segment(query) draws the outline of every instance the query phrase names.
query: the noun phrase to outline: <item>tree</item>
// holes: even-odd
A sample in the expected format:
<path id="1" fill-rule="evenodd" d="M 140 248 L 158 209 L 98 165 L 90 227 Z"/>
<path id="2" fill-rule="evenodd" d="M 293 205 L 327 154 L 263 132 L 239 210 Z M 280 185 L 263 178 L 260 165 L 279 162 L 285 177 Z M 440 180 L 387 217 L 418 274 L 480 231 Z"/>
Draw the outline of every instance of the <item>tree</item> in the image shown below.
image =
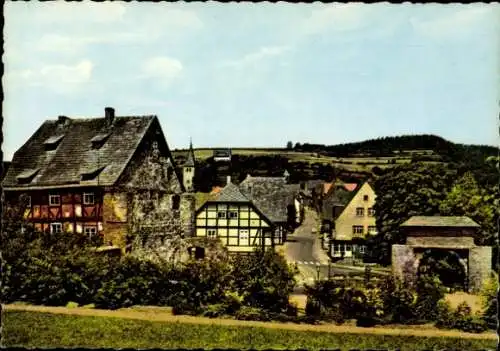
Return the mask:
<path id="1" fill-rule="evenodd" d="M 234 290 L 244 297 L 243 304 L 248 306 L 260 308 L 272 312 L 285 312 L 289 304 L 289 297 L 292 292 L 295 285 L 295 280 L 294 276 L 298 272 L 289 266 L 283 256 L 272 250 L 263 251 L 258 249 L 255 254 L 237 258 L 233 263 L 232 277 L 234 278 L 233 285 Z"/>
<path id="2" fill-rule="evenodd" d="M 499 201 L 500 195 L 498 191 L 498 186 L 492 187 L 488 190 L 479 187 L 476 180 L 471 172 L 466 172 L 462 177 L 457 180 L 440 205 L 440 211 L 442 215 L 453 216 L 468 216 L 480 224 L 482 229 L 481 236 L 477 238 L 478 244 L 487 245 L 492 245 L 497 231 L 496 225 L 499 215 Z"/>
<path id="3" fill-rule="evenodd" d="M 287 144 L 286 148 L 289 150 L 292 150 L 293 148 L 293 143 L 292 141 L 288 141 Z"/>
<path id="4" fill-rule="evenodd" d="M 406 238 L 401 234 L 400 225 L 410 217 L 418 215 L 427 216 L 439 214 L 439 206 L 445 197 L 456 172 L 453 168 L 443 165 L 431 165 L 419 163 L 411 163 L 402 165 L 389 169 L 374 182 L 374 189 L 377 195 L 377 200 L 374 206 L 378 235 L 370 239 L 372 259 L 385 264 L 390 264 L 391 244 L 403 244 Z"/>

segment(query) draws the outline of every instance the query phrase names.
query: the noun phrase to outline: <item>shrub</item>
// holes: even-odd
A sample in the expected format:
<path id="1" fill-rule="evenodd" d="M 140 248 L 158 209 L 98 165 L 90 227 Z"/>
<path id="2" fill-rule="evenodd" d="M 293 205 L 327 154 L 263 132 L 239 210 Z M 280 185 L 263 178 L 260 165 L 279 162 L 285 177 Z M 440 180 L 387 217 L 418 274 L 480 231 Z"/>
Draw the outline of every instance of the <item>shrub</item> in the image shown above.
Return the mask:
<path id="1" fill-rule="evenodd" d="M 409 324 L 414 323 L 416 318 L 415 310 L 414 308 L 416 297 L 415 293 L 411 290 L 403 286 L 400 281 L 394 280 L 393 277 L 387 277 L 378 283 L 377 285 L 381 293 L 381 298 L 385 317 L 388 321 L 396 323 Z"/>
<path id="2" fill-rule="evenodd" d="M 205 306 L 203 313 L 202 312 L 203 316 L 213 318 L 220 317 L 227 314 L 227 306 L 224 304 L 213 304 L 211 305 Z"/>
<path id="3" fill-rule="evenodd" d="M 295 270 L 289 266 L 283 256 L 271 250 L 257 250 L 254 254 L 243 257 L 239 257 L 232 262 L 233 268 L 231 272 L 232 280 L 232 288 L 243 297 L 243 305 L 252 307 L 261 308 L 271 312 L 282 313 L 288 308 L 289 302 L 289 297 L 292 292 L 295 285 Z"/>
<path id="4" fill-rule="evenodd" d="M 486 282 L 481 292 L 483 311 L 484 311 L 482 317 L 490 329 L 496 329 L 498 326 L 498 289 L 499 291 L 498 275 L 493 271 L 493 276 Z"/>
<path id="5" fill-rule="evenodd" d="M 455 322 L 453 312 L 451 306 L 449 302 L 445 300 L 440 300 L 437 305 L 437 315 L 435 327 L 446 329 L 451 329 L 455 327 Z"/>
<path id="6" fill-rule="evenodd" d="M 435 320 L 437 311 L 437 304 L 444 296 L 444 289 L 439 278 L 435 275 L 422 275 L 418 277 L 416 293 L 417 291 L 417 299 L 415 305 L 415 312 L 419 319 L 423 321 L 430 321 Z"/>
<path id="7" fill-rule="evenodd" d="M 438 303 L 436 327 L 447 329 L 458 329 L 466 332 L 477 333 L 483 332 L 488 329 L 485 321 L 479 317 L 472 314 L 470 306 L 468 306 L 466 302 L 461 303 L 453 312 L 448 302 L 441 301 Z"/>
<path id="8" fill-rule="evenodd" d="M 257 321 L 269 321 L 270 319 L 268 312 L 260 308 L 253 307 L 247 306 L 242 306 L 235 314 L 236 319 L 240 320 Z"/>

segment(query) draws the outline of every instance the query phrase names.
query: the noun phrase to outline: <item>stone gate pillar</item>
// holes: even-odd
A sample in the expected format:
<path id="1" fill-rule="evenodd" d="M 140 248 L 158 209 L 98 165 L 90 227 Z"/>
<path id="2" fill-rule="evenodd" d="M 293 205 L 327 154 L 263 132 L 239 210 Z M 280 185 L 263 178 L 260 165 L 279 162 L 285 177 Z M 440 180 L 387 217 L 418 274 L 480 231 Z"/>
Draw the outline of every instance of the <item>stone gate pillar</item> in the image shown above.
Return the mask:
<path id="1" fill-rule="evenodd" d="M 417 277 L 417 273 L 419 262 L 419 258 L 415 255 L 414 250 L 411 246 L 403 245 L 392 245 L 392 268 L 393 274 L 396 279 L 401 281 L 404 285 L 408 287 L 412 287 L 415 285 Z"/>
<path id="2" fill-rule="evenodd" d="M 479 292 L 486 281 L 489 277 L 491 273 L 492 247 L 488 246 L 478 246 L 470 249 L 469 254 L 469 274 L 468 278 L 469 284 L 469 291 L 475 293 Z"/>

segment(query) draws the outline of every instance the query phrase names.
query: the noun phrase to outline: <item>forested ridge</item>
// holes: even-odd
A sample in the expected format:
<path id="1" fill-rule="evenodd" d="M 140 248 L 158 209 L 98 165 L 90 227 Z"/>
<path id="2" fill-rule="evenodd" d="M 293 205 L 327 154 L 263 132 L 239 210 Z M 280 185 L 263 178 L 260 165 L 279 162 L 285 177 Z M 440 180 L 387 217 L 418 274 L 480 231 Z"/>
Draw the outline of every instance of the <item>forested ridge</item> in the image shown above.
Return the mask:
<path id="1" fill-rule="evenodd" d="M 445 157 L 455 160 L 462 157 L 493 156 L 498 154 L 498 147 L 486 145 L 472 145 L 456 143 L 451 142 L 441 137 L 430 134 L 425 134 L 421 135 L 388 136 L 359 142 L 348 143 L 333 145 L 311 144 L 307 143 L 301 144 L 297 142 L 292 150 L 303 152 L 314 152 L 337 157 L 348 157 L 360 154 L 371 156 L 393 156 L 410 151 L 419 151 L 428 150 Z"/>

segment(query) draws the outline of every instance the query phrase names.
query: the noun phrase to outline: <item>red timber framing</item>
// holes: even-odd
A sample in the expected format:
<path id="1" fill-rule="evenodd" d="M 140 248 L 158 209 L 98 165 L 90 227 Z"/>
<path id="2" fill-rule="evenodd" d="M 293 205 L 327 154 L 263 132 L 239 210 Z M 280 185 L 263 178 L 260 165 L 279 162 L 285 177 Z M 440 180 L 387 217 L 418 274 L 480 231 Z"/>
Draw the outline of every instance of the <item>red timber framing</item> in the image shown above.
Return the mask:
<path id="1" fill-rule="evenodd" d="M 50 231 L 51 224 L 58 223 L 62 224 L 62 230 L 67 232 L 98 233 L 102 234 L 103 210 L 103 200 L 104 192 L 102 188 L 58 188 L 60 189 L 40 190 L 35 190 L 20 192 L 12 192 L 11 196 L 19 196 L 22 194 L 29 196 L 28 204 L 24 214 L 25 219 L 34 224 L 35 229 L 45 232 Z"/>

